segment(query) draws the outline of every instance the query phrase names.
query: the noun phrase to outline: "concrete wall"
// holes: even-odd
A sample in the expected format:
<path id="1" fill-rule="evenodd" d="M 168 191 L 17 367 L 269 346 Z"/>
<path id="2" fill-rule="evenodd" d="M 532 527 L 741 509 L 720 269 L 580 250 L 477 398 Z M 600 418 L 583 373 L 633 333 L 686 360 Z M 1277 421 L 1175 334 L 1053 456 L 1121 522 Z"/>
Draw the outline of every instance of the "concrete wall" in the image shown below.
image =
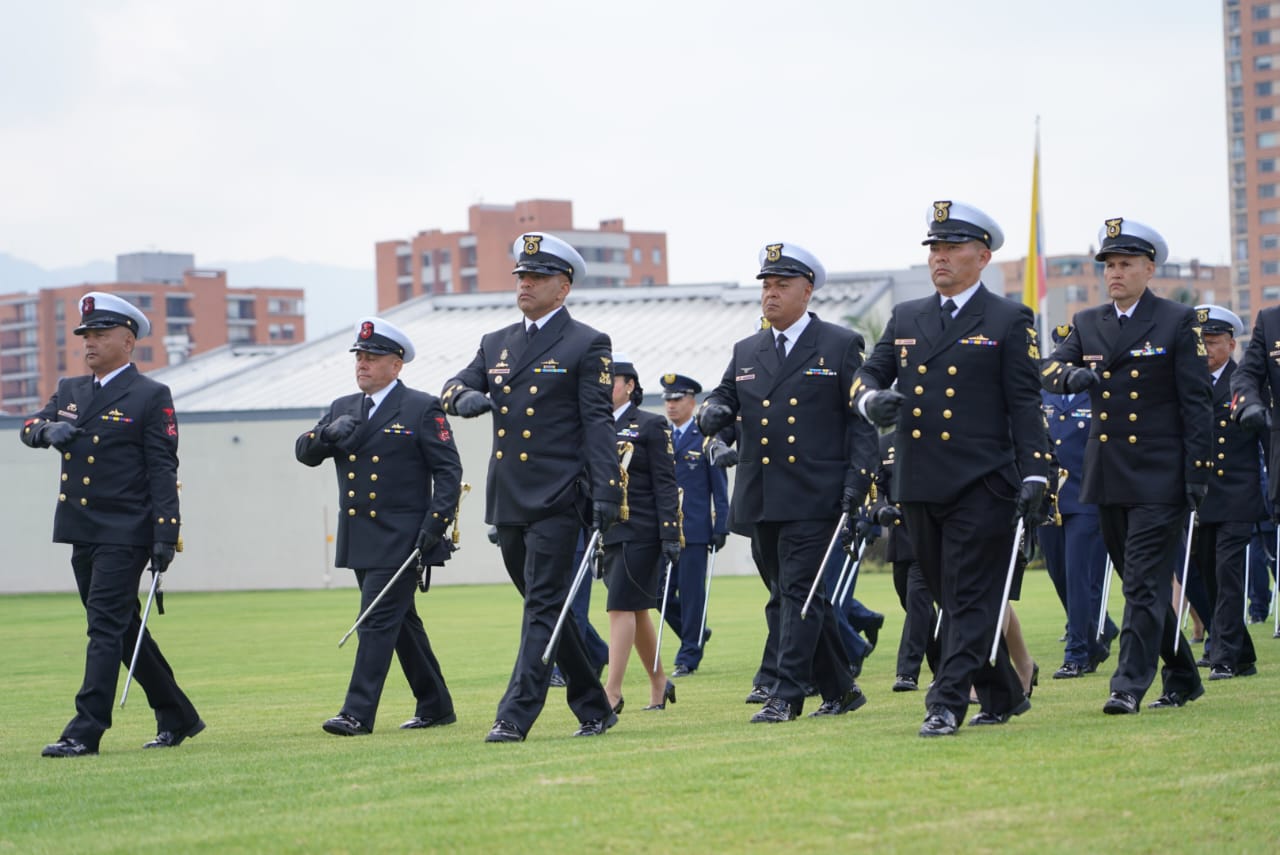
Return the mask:
<path id="1" fill-rule="evenodd" d="M 314 424 L 320 413 L 291 411 L 274 413 L 179 414 L 183 551 L 164 580 L 168 590 L 215 590 L 343 587 L 355 584 L 351 571 L 333 568 L 333 537 L 336 533 L 337 483 L 332 464 L 310 469 L 294 460 L 294 438 Z M 52 519 L 58 491 L 59 456 L 54 450 L 30 450 L 18 440 L 19 419 L 0 418 L 0 538 L 4 544 L 0 566 L 0 593 L 74 591 L 69 546 L 51 543 Z M 488 543 L 484 521 L 484 484 L 491 439 L 489 417 L 472 420 L 451 419 L 471 493 L 463 504 L 460 551 L 433 575 L 433 584 L 509 583 L 496 547 Z M 754 574 L 747 539 L 732 536 L 724 555 L 717 560 L 715 574 Z"/>

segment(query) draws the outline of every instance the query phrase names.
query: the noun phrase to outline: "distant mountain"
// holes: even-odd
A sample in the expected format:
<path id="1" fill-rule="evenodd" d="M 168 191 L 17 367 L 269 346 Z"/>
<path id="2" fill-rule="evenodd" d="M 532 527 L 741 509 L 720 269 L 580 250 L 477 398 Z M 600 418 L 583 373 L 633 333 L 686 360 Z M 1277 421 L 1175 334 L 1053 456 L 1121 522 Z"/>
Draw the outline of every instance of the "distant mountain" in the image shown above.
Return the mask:
<path id="1" fill-rule="evenodd" d="M 374 313 L 376 303 L 375 272 L 371 269 L 355 269 L 279 258 L 242 262 L 204 262 L 197 257 L 196 263 L 201 268 L 226 270 L 231 288 L 246 288 L 255 286 L 304 289 L 308 338 L 316 338 L 351 325 L 361 315 Z M 0 293 L 22 292 L 83 283 L 112 282 L 116 277 L 115 262 L 95 261 L 79 266 L 45 270 L 38 265 L 0 252 Z"/>

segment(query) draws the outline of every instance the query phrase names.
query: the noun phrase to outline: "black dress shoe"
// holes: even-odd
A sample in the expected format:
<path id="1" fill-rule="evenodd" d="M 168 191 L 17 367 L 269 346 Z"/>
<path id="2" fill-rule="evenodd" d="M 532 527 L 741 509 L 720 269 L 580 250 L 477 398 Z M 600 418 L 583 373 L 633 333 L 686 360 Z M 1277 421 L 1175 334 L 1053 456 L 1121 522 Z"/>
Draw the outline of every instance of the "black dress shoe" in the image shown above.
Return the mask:
<path id="1" fill-rule="evenodd" d="M 793 711 L 790 704 L 780 698 L 774 697 L 766 701 L 764 707 L 749 720 L 753 723 L 777 723 L 795 720 L 796 715 Z"/>
<path id="2" fill-rule="evenodd" d="M 918 690 L 918 680 L 915 676 L 899 674 L 892 687 L 892 692 L 905 692 Z"/>
<path id="3" fill-rule="evenodd" d="M 1031 709 L 1030 699 L 1025 698 L 1010 711 L 1000 714 L 982 710 L 969 721 L 969 726 L 999 725 L 1006 723 L 1013 717 L 1022 715 Z"/>
<path id="4" fill-rule="evenodd" d="M 416 716 L 400 725 L 400 729 L 422 729 L 453 724 L 457 721 L 456 714 L 452 712 L 439 718 L 435 718 Z"/>
<path id="5" fill-rule="evenodd" d="M 1083 666 L 1073 662 L 1065 662 L 1062 666 L 1054 672 L 1053 679 L 1069 679 L 1081 677 L 1086 672 Z"/>
<path id="6" fill-rule="evenodd" d="M 41 756 L 48 757 L 74 757 L 94 755 L 98 754 L 97 746 L 92 747 L 74 738 L 62 737 L 57 742 L 47 745 L 42 749 Z"/>
<path id="7" fill-rule="evenodd" d="M 145 749 L 177 747 L 187 738 L 196 736 L 206 728 L 206 723 L 198 718 L 196 722 L 188 728 L 176 731 L 160 731 L 155 738 L 141 746 Z"/>
<path id="8" fill-rule="evenodd" d="M 759 684 L 753 686 L 751 691 L 744 701 L 749 704 L 764 704 L 770 697 L 768 689 Z"/>
<path id="9" fill-rule="evenodd" d="M 550 687 L 562 688 L 566 687 L 567 684 L 563 676 L 558 667 L 554 667 L 549 683 Z"/>
<path id="10" fill-rule="evenodd" d="M 496 720 L 484 741 L 490 743 L 523 742 L 526 735 L 513 723 L 503 720 Z"/>
<path id="11" fill-rule="evenodd" d="M 811 713 L 810 717 L 842 715 L 855 710 L 866 704 L 867 700 L 865 695 L 855 683 L 845 694 L 838 698 L 824 701 L 815 712 Z"/>
<path id="12" fill-rule="evenodd" d="M 623 697 L 620 695 L 618 702 L 612 706 L 612 710 L 614 714 L 620 714 L 623 710 L 625 702 Z"/>
<path id="13" fill-rule="evenodd" d="M 665 710 L 667 702 L 676 703 L 676 698 L 675 685 L 669 679 L 666 684 L 662 700 L 661 702 L 644 707 L 643 711 Z"/>
<path id="14" fill-rule="evenodd" d="M 953 736 L 957 731 L 957 725 L 955 715 L 949 708 L 942 705 L 935 704 L 929 707 L 928 713 L 919 732 L 920 737 Z"/>
<path id="15" fill-rule="evenodd" d="M 1033 662 L 1033 670 L 1030 682 L 1030 686 L 1026 692 L 1026 697 L 1028 698 L 1032 696 L 1034 688 L 1038 686 L 1038 682 L 1039 668 L 1038 663 Z"/>
<path id="16" fill-rule="evenodd" d="M 678 678 L 690 675 L 694 672 L 694 670 L 685 665 L 677 665 L 672 673 L 672 678 Z"/>
<path id="17" fill-rule="evenodd" d="M 1257 669 L 1256 664 L 1251 663 L 1247 665 L 1238 667 L 1234 670 L 1237 677 L 1245 677 L 1257 675 Z"/>
<path id="18" fill-rule="evenodd" d="M 370 729 L 353 717 L 345 713 L 340 713 L 321 724 L 323 730 L 331 734 L 345 736 L 367 735 L 371 733 Z"/>
<path id="19" fill-rule="evenodd" d="M 1191 693 L 1185 695 L 1175 691 L 1167 691 L 1157 698 L 1153 703 L 1149 704 L 1150 709 L 1164 709 L 1181 707 L 1188 703 L 1197 699 L 1203 695 L 1205 691 L 1203 685 L 1199 683 Z"/>
<path id="20" fill-rule="evenodd" d="M 1236 676 L 1235 671 L 1230 665 L 1213 665 L 1208 679 L 1212 681 L 1232 679 Z"/>
<path id="21" fill-rule="evenodd" d="M 593 720 L 582 722 L 580 727 L 572 735 L 576 737 L 586 737 L 603 735 L 606 731 L 617 723 L 618 719 L 616 714 L 610 712 L 606 718 Z"/>
<path id="22" fill-rule="evenodd" d="M 1197 667 L 1202 668 L 1211 668 L 1211 663 L 1207 656 L 1203 656 L 1196 660 Z"/>
<path id="23" fill-rule="evenodd" d="M 873 613 L 873 617 L 869 619 L 863 633 L 866 639 L 873 649 L 877 646 L 878 638 L 878 634 L 884 623 L 884 615 L 879 613 Z"/>
<path id="24" fill-rule="evenodd" d="M 1133 695 L 1122 691 L 1113 691 L 1109 699 L 1104 703 L 1103 712 L 1110 715 L 1135 714 L 1139 713 L 1138 701 Z"/>

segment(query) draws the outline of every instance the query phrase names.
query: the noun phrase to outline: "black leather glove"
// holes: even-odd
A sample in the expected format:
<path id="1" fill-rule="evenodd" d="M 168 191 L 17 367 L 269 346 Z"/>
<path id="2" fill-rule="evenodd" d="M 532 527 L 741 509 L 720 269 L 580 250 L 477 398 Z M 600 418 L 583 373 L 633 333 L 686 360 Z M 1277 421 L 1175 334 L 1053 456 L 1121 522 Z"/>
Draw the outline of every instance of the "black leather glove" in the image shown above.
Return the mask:
<path id="1" fill-rule="evenodd" d="M 420 554 L 424 556 L 431 552 L 434 548 L 440 544 L 442 537 L 423 528 L 419 533 L 415 541 L 415 549 L 419 550 Z"/>
<path id="2" fill-rule="evenodd" d="M 892 389 L 871 392 L 867 394 L 863 408 L 868 419 L 874 424 L 880 427 L 888 427 L 896 424 L 899 417 L 899 409 L 904 398 L 902 394 Z"/>
<path id="3" fill-rule="evenodd" d="M 872 520 L 864 516 L 859 515 L 854 525 L 854 532 L 857 537 L 862 540 L 868 545 L 874 543 L 878 536 L 876 525 Z"/>
<path id="4" fill-rule="evenodd" d="M 1097 384 L 1098 376 L 1095 372 L 1087 368 L 1074 366 L 1067 369 L 1064 381 L 1064 388 L 1070 393 L 1074 394 L 1084 391 Z"/>
<path id="5" fill-rule="evenodd" d="M 712 537 L 712 545 L 717 552 L 723 550 L 727 542 L 727 533 L 714 533 Z"/>
<path id="6" fill-rule="evenodd" d="M 1043 523 L 1046 519 L 1043 507 L 1047 484 L 1037 480 L 1028 480 L 1023 482 L 1015 506 L 1015 521 L 1020 517 L 1024 519 L 1026 528 L 1033 528 Z"/>
<path id="7" fill-rule="evenodd" d="M 334 419 L 321 430 L 320 435 L 322 440 L 331 444 L 338 444 L 349 438 L 359 426 L 360 422 L 357 418 L 349 414 L 343 414 Z"/>
<path id="8" fill-rule="evenodd" d="M 1203 501 L 1207 493 L 1208 485 L 1200 483 L 1187 483 L 1185 486 L 1185 492 L 1189 509 L 1198 512 Z"/>
<path id="9" fill-rule="evenodd" d="M 616 502 L 601 500 L 594 500 L 593 505 L 593 527 L 603 533 L 619 520 L 620 513 L 620 505 Z"/>
<path id="10" fill-rule="evenodd" d="M 860 494 L 857 488 L 852 485 L 847 485 L 843 488 L 840 507 L 843 513 L 848 513 L 852 516 L 857 515 L 861 506 L 865 497 L 865 493 Z"/>
<path id="11" fill-rule="evenodd" d="M 40 438 L 45 444 L 53 447 L 60 451 L 64 450 L 80 431 L 67 422 L 53 421 L 45 424 L 41 429 Z"/>
<path id="12" fill-rule="evenodd" d="M 718 438 L 712 438 L 707 447 L 707 457 L 710 465 L 724 469 L 733 468 L 738 462 L 738 452 Z"/>
<path id="13" fill-rule="evenodd" d="M 455 396 L 454 407 L 459 416 L 465 418 L 473 418 L 492 410 L 493 406 L 492 401 L 485 395 L 477 391 L 468 389 Z"/>
<path id="14" fill-rule="evenodd" d="M 1241 428 L 1252 433 L 1262 432 L 1266 427 L 1267 417 L 1267 409 L 1261 403 L 1252 402 L 1245 405 L 1238 414 L 1237 421 Z"/>
<path id="15" fill-rule="evenodd" d="M 175 543 L 155 542 L 152 548 L 151 568 L 157 572 L 163 573 L 167 570 L 175 556 L 176 552 Z"/>
<path id="16" fill-rule="evenodd" d="M 885 505 L 878 510 L 876 514 L 876 520 L 882 527 L 889 528 L 895 525 L 898 521 L 902 519 L 902 513 L 900 509 L 892 505 Z"/>
<path id="17" fill-rule="evenodd" d="M 661 550 L 663 558 L 670 563 L 673 571 L 678 564 L 681 552 L 679 541 L 665 540 L 661 542 Z"/>
<path id="18" fill-rule="evenodd" d="M 496 546 L 499 545 L 499 541 L 498 530 L 496 526 L 489 526 L 487 533 L 487 537 L 490 543 Z"/>
<path id="19" fill-rule="evenodd" d="M 705 402 L 700 410 L 697 417 L 698 427 L 705 436 L 713 436 L 721 430 L 730 425 L 734 420 L 734 412 L 726 405 L 710 402 Z"/>

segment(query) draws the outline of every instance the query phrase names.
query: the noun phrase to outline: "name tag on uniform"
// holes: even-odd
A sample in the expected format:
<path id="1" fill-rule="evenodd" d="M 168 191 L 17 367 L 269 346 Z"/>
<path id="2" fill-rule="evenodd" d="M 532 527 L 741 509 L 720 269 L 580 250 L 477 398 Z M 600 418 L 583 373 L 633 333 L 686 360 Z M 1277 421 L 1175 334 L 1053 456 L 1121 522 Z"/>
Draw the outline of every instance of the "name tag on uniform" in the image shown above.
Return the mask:
<path id="1" fill-rule="evenodd" d="M 1105 357 L 1102 355 L 1085 355 L 1081 358 L 1086 362 L 1099 362 L 1103 361 Z"/>
<path id="2" fill-rule="evenodd" d="M 894 339 L 894 346 L 912 346 L 916 344 L 916 339 L 910 338 L 905 338 L 901 339 Z"/>
<path id="3" fill-rule="evenodd" d="M 74 420 L 78 418 L 78 414 L 67 410 L 58 410 L 58 416 L 70 420 Z"/>
<path id="4" fill-rule="evenodd" d="M 488 374 L 503 374 L 510 373 L 510 365 L 504 361 L 501 361 L 494 366 L 488 369 Z"/>
<path id="5" fill-rule="evenodd" d="M 735 382 L 743 382 L 747 381 L 754 380 L 756 376 L 754 373 L 748 373 L 735 376 Z"/>

